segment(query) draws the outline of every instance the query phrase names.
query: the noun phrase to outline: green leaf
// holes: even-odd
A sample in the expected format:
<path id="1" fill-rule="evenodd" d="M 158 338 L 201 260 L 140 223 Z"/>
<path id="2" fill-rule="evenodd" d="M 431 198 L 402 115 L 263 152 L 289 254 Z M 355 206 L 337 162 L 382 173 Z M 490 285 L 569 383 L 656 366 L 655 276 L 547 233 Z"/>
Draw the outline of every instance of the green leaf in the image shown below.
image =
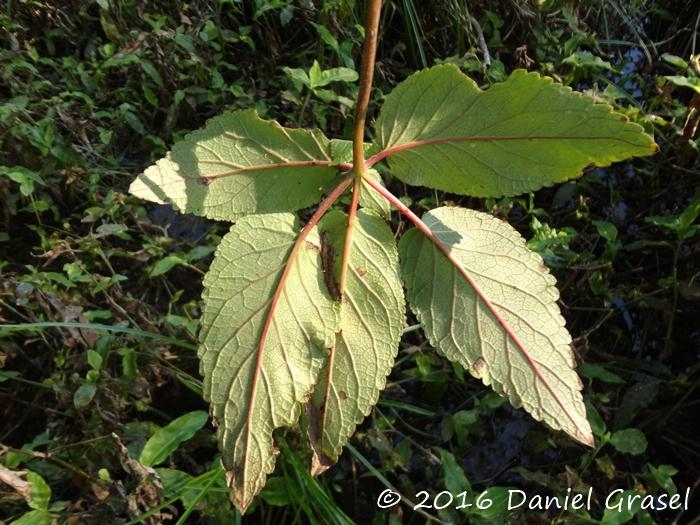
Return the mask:
<path id="1" fill-rule="evenodd" d="M 629 523 L 632 519 L 641 509 L 641 503 L 643 495 L 633 490 L 624 490 L 609 496 L 606 500 L 606 507 L 602 518 L 599 523 L 602 525 L 620 525 Z"/>
<path id="2" fill-rule="evenodd" d="M 687 87 L 693 90 L 700 95 L 700 78 L 695 77 L 679 76 L 664 76 L 665 79 L 680 87 Z"/>
<path id="3" fill-rule="evenodd" d="M 99 371 L 102 367 L 103 359 L 100 353 L 94 350 L 88 349 L 87 352 L 87 360 L 92 369 Z"/>
<path id="4" fill-rule="evenodd" d="M 692 237 L 700 228 L 693 225 L 700 214 L 700 193 L 678 216 L 658 216 L 644 217 L 646 222 L 668 229 L 676 233 L 679 239 L 683 240 Z"/>
<path id="5" fill-rule="evenodd" d="M 141 60 L 140 63 L 141 67 L 146 74 L 155 82 L 158 87 L 164 88 L 164 84 L 161 76 L 159 72 L 155 67 L 151 61 L 147 60 Z"/>
<path id="6" fill-rule="evenodd" d="M 324 284 L 321 269 L 320 238 L 316 229 L 311 230 L 306 238 L 299 242 L 298 221 L 293 214 L 250 215 L 237 222 L 219 245 L 210 270 L 204 280 L 204 308 L 199 353 L 204 381 L 204 397 L 211 402 L 211 412 L 217 424 L 223 462 L 236 506 L 243 512 L 264 485 L 266 477 L 274 468 L 275 456 L 272 435 L 274 429 L 292 425 L 297 421 L 302 404 L 306 402 L 334 340 L 339 318 L 339 304 L 331 298 Z"/>
<path id="7" fill-rule="evenodd" d="M 98 226 L 94 234 L 92 234 L 92 238 L 100 238 L 112 235 L 120 236 L 118 235 L 128 231 L 128 229 L 125 225 L 121 224 L 105 223 Z"/>
<path id="8" fill-rule="evenodd" d="M 132 112 L 127 109 L 123 109 L 122 113 L 125 121 L 137 134 L 142 135 L 146 134 L 145 128 L 141 120 L 136 114 Z"/>
<path id="9" fill-rule="evenodd" d="M 188 262 L 198 261 L 208 256 L 215 251 L 215 247 L 208 245 L 200 245 L 193 248 L 187 253 L 186 258 Z"/>
<path id="10" fill-rule="evenodd" d="M 468 443 L 467 438 L 470 431 L 481 418 L 481 411 L 478 409 L 473 409 L 469 410 L 460 410 L 454 413 L 451 418 L 451 421 L 457 441 L 460 447 L 468 447 Z"/>
<path id="11" fill-rule="evenodd" d="M 332 68 L 327 70 L 322 70 L 317 60 L 315 60 L 308 73 L 309 83 L 305 85 L 313 90 L 323 87 L 333 82 L 354 82 L 359 78 L 358 73 L 354 70 L 349 68 L 343 67 Z M 298 79 L 302 82 L 302 76 Z"/>
<path id="12" fill-rule="evenodd" d="M 380 175 L 376 170 L 371 169 L 366 172 L 361 184 L 360 202 L 361 206 L 367 210 L 371 211 L 386 220 L 389 220 L 391 215 L 391 207 L 389 202 L 368 185 L 365 178 L 370 178 L 378 184 L 382 186 L 384 185 Z"/>
<path id="13" fill-rule="evenodd" d="M 318 202 L 322 192 L 322 187 L 335 177 L 336 171 L 330 164 L 328 140 L 321 132 L 284 128 L 275 122 L 260 119 L 253 109 L 228 113 L 211 119 L 204 128 L 192 133 L 176 144 L 168 155 L 149 168 L 132 183 L 129 191 L 140 198 L 159 203 L 172 203 L 178 210 L 217 219 L 233 221 L 247 214 L 295 211 Z"/>
<path id="14" fill-rule="evenodd" d="M 50 525 L 53 523 L 53 519 L 49 511 L 45 509 L 41 509 L 39 510 L 34 510 L 26 513 L 16 520 L 12 521 L 10 525 Z"/>
<path id="15" fill-rule="evenodd" d="M 173 254 L 164 257 L 156 262 L 149 274 L 150 277 L 156 277 L 164 274 L 168 272 L 173 268 L 178 265 L 187 264 L 187 260 L 183 257 L 177 254 Z"/>
<path id="16" fill-rule="evenodd" d="M 337 40 L 325 26 L 311 22 L 310 23 L 316 30 L 320 38 L 333 50 L 340 55 L 340 48 L 339 44 Z"/>
<path id="17" fill-rule="evenodd" d="M 616 71 L 610 62 L 603 60 L 589 51 L 577 51 L 562 60 L 562 63 L 586 69 L 601 69 L 614 72 Z"/>
<path id="18" fill-rule="evenodd" d="M 319 89 L 314 89 L 314 95 L 318 97 L 321 100 L 327 103 L 340 102 L 340 98 L 335 91 L 327 89 L 317 88 Z"/>
<path id="19" fill-rule="evenodd" d="M 416 73 L 401 84 L 388 96 L 377 121 L 377 142 L 382 151 L 369 160 L 375 162 L 387 158 L 393 174 L 404 182 L 472 196 L 492 197 L 517 195 L 578 176 L 584 168 L 591 165 L 606 166 L 615 161 L 654 153 L 657 148 L 652 139 L 638 125 L 628 122 L 623 115 L 612 112 L 611 108 L 533 73 L 517 70 L 504 82 L 482 91 L 454 65 L 444 64 Z"/>
<path id="20" fill-rule="evenodd" d="M 289 493 L 289 481 L 284 477 L 273 477 L 269 478 L 264 489 L 260 494 L 262 499 L 268 504 L 272 506 L 286 506 L 292 503 Z"/>
<path id="21" fill-rule="evenodd" d="M 311 85 L 311 81 L 306 71 L 302 69 L 298 68 L 294 68 L 284 67 L 283 70 L 292 81 L 297 91 L 301 91 L 302 87 L 307 87 L 307 88 Z"/>
<path id="22" fill-rule="evenodd" d="M 325 86 L 333 82 L 344 82 L 348 83 L 355 82 L 359 77 L 358 73 L 352 69 L 344 67 L 338 67 L 322 71 L 320 77 L 317 82 L 312 83 L 312 88 L 317 88 Z"/>
<path id="23" fill-rule="evenodd" d="M 471 491 L 472 487 L 462 468 L 458 463 L 454 455 L 446 450 L 441 448 L 437 448 L 440 458 L 440 463 L 442 467 L 445 488 L 450 491 L 454 496 L 464 491 Z"/>
<path id="24" fill-rule="evenodd" d="M 610 439 L 610 442 L 613 447 L 620 452 L 635 455 L 643 454 L 647 447 L 647 441 L 643 432 L 635 428 L 628 428 L 613 433 Z"/>
<path id="25" fill-rule="evenodd" d="M 598 437 L 602 437 L 606 434 L 607 430 L 605 422 L 598 411 L 595 407 L 588 399 L 585 403 L 587 411 L 587 418 L 591 426 L 593 434 Z"/>
<path id="26" fill-rule="evenodd" d="M 315 59 L 312 65 L 309 70 L 308 74 L 310 81 L 308 88 L 312 89 L 322 86 L 320 83 L 322 75 L 322 71 L 319 62 Z"/>
<path id="27" fill-rule="evenodd" d="M 144 447 L 138 460 L 143 464 L 150 467 L 161 463 L 183 443 L 193 437 L 195 433 L 203 427 L 208 419 L 208 414 L 203 411 L 194 411 L 185 414 L 177 418 L 164 427 L 159 429 L 149 438 Z"/>
<path id="28" fill-rule="evenodd" d="M 165 498 L 176 498 L 180 499 L 185 507 L 195 506 L 198 500 L 199 491 L 193 482 L 194 478 L 190 475 L 179 470 L 164 468 L 156 468 L 155 470 L 160 478 L 163 488 L 163 494 Z"/>
<path id="29" fill-rule="evenodd" d="M 340 139 L 330 139 L 330 149 L 332 160 L 332 165 L 337 166 L 343 164 L 351 164 L 353 160 L 353 156 L 352 141 Z M 364 155 L 367 156 L 377 151 L 376 146 L 371 143 L 364 143 L 363 146 Z"/>
<path id="30" fill-rule="evenodd" d="M 595 220 L 592 222 L 596 229 L 599 235 L 608 241 L 615 241 L 618 235 L 618 231 L 615 225 L 607 221 Z"/>
<path id="31" fill-rule="evenodd" d="M 608 370 L 602 366 L 589 363 L 582 363 L 579 369 L 579 374 L 584 377 L 598 379 L 607 383 L 620 384 L 624 384 L 625 380 L 618 375 Z"/>
<path id="32" fill-rule="evenodd" d="M 31 486 L 29 494 L 28 504 L 30 508 L 37 510 L 44 510 L 48 509 L 49 504 L 51 497 L 51 489 L 42 476 L 32 471 L 27 471 L 26 475 L 27 481 Z"/>
<path id="33" fill-rule="evenodd" d="M 681 231 L 687 230 L 697 219 L 700 214 L 700 192 L 697 192 L 695 197 L 688 207 L 684 209 L 678 217 L 679 224 L 681 227 Z"/>
<path id="34" fill-rule="evenodd" d="M 665 465 L 663 464 L 656 467 L 650 464 L 648 464 L 649 470 L 653 478 L 662 490 L 668 494 L 672 495 L 677 493 L 677 488 L 671 477 L 678 473 L 677 469 L 671 465 Z"/>
<path id="35" fill-rule="evenodd" d="M 20 184 L 20 191 L 23 196 L 30 196 L 34 191 L 35 187 L 35 183 L 43 186 L 47 185 L 38 173 L 21 166 L 11 166 L 13 167 L 0 166 L 0 175 L 6 175 L 13 181 Z"/>
<path id="36" fill-rule="evenodd" d="M 393 234 L 385 221 L 360 209 L 352 230 L 352 246 L 349 253 L 347 281 L 340 308 L 340 328 L 327 365 L 320 374 L 314 397 L 308 408 L 310 441 L 314 450 L 312 473 L 316 475 L 336 461 L 348 439 L 376 402 L 392 368 L 405 322 L 403 290 L 398 272 L 398 254 Z M 347 216 L 340 211 L 329 212 L 320 224 L 326 242 L 330 243 L 335 254 L 342 254 L 347 225 Z"/>
<path id="37" fill-rule="evenodd" d="M 13 379 L 22 377 L 22 373 L 15 371 L 4 370 L 0 370 L 0 383 Z"/>
<path id="38" fill-rule="evenodd" d="M 667 53 L 663 53 L 660 58 L 664 61 L 680 69 L 687 68 L 689 64 L 682 58 L 678 56 Z"/>
<path id="39" fill-rule="evenodd" d="M 488 214 L 459 208 L 438 208 L 424 215 L 423 220 L 434 239 L 415 229 L 409 230 L 402 238 L 399 246 L 404 277 L 408 291 L 409 304 L 419 319 L 431 343 L 448 358 L 458 362 L 496 391 L 506 396 L 515 407 L 523 406 L 536 420 L 542 420 L 555 429 L 563 430 L 582 443 L 592 446 L 593 438 L 580 391 L 583 385 L 574 370 L 574 358 L 570 345 L 571 339 L 557 306 L 558 292 L 553 278 L 538 255 L 526 248 L 524 241 L 512 227 Z M 449 254 L 449 259 L 435 244 L 442 246 Z"/>
<path id="40" fill-rule="evenodd" d="M 79 409 L 86 407 L 91 402 L 94 397 L 96 393 L 97 388 L 95 384 L 91 383 L 87 383 L 82 385 L 74 392 L 73 399 L 74 406 Z"/>

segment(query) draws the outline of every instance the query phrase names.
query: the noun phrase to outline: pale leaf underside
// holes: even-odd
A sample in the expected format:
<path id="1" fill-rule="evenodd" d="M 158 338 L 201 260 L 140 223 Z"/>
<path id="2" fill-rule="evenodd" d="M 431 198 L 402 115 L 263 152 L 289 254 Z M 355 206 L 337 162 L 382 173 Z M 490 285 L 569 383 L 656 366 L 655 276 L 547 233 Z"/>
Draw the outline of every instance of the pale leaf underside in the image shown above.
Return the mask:
<path id="1" fill-rule="evenodd" d="M 423 220 L 435 237 L 449 249 L 450 258 L 444 255 L 428 237 L 416 229 L 407 232 L 400 241 L 401 261 L 411 307 L 417 315 L 431 343 L 448 358 L 458 362 L 496 391 L 505 395 L 515 407 L 523 406 L 535 419 L 544 421 L 553 428 L 563 430 L 582 443 L 592 445 L 593 439 L 580 392 L 582 385 L 574 369 L 574 358 L 570 345 L 571 339 L 557 305 L 558 292 L 553 278 L 538 255 L 526 248 L 524 241 L 511 226 L 487 214 L 459 208 L 438 208 L 424 215 Z"/>
<path id="2" fill-rule="evenodd" d="M 275 122 L 260 119 L 253 109 L 227 113 L 211 119 L 205 127 L 192 133 L 176 144 L 168 155 L 150 167 L 133 182 L 130 188 L 131 193 L 149 201 L 171 204 L 181 211 L 216 219 L 232 221 L 246 214 L 295 211 L 318 202 L 324 186 L 336 176 L 337 169 L 331 166 L 328 139 L 318 130 L 311 131 L 284 128 Z"/>
<path id="3" fill-rule="evenodd" d="M 330 297 L 321 276 L 320 242 L 317 230 L 311 230 L 283 282 L 282 277 L 291 249 L 298 236 L 297 220 L 293 214 L 250 215 L 240 220 L 223 239 L 205 281 L 205 307 L 202 319 L 200 355 L 205 397 L 210 401 L 212 414 L 217 422 L 222 458 L 237 507 L 243 511 L 264 485 L 266 477 L 274 468 L 275 456 L 272 433 L 275 428 L 290 426 L 296 423 L 303 403 L 307 400 L 333 341 L 338 324 L 339 306 Z"/>
<path id="4" fill-rule="evenodd" d="M 342 299 L 340 328 L 328 363 L 322 371 L 314 396 L 309 404 L 309 433 L 314 453 L 312 472 L 317 474 L 336 461 L 344 445 L 354 432 L 356 426 L 369 412 L 377 400 L 393 365 L 405 321 L 403 289 L 398 272 L 398 253 L 392 232 L 383 219 L 361 210 L 357 215 L 353 231 L 353 241 L 348 263 L 349 269 L 345 292 Z M 339 255 L 342 251 L 347 221 L 347 215 L 336 211 L 327 215 L 320 225 Z"/>
<path id="5" fill-rule="evenodd" d="M 393 174 L 404 182 L 472 196 L 492 197 L 517 195 L 575 177 L 590 165 L 605 166 L 615 161 L 654 153 L 657 145 L 641 128 L 607 106 L 533 73 L 517 70 L 504 82 L 482 91 L 453 65 L 441 65 L 414 74 L 401 84 L 388 96 L 377 120 L 377 142 L 381 151 L 370 159 L 371 163 L 386 158 Z"/>

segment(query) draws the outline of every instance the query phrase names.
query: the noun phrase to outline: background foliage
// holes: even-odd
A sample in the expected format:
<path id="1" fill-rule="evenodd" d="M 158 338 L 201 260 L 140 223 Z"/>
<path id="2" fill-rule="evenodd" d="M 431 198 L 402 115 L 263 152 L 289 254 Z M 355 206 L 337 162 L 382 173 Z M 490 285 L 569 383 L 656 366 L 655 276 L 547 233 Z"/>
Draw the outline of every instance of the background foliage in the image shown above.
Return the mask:
<path id="1" fill-rule="evenodd" d="M 700 14 L 694 2 L 605 2 L 545 1 L 541 7 L 527 1 L 385 1 L 374 102 L 415 69 L 441 61 L 456 63 L 485 88 L 518 67 L 536 70 L 618 106 L 654 134 L 662 150 L 655 157 L 587 172 L 575 182 L 518 198 L 479 200 L 388 184 L 416 211 L 454 201 L 506 218 L 526 236 L 558 277 L 564 314 L 574 338 L 598 446 L 589 452 L 527 418 L 437 355 L 409 327 L 404 334 L 398 362 L 385 393 L 336 466 L 316 481 L 305 472 L 305 461 L 284 448 L 275 475 L 250 515 L 241 518 L 231 509 L 216 453 L 215 435 L 205 419 L 194 346 L 200 312 L 201 276 L 225 227 L 144 203 L 125 194 L 130 181 L 174 142 L 226 108 L 253 108 L 288 125 L 317 126 L 331 137 L 348 138 L 364 8 L 360 0 L 139 2 L 111 0 L 58 2 L 10 0 L 0 11 L 0 323 L 0 467 L 28 473 L 0 486 L 0 520 L 30 523 L 217 523 L 422 523 L 429 518 L 404 506 L 378 513 L 375 498 L 389 485 L 411 499 L 419 490 L 460 492 L 512 486 L 533 494 L 566 494 L 566 488 L 592 489 L 600 499 L 617 488 L 653 493 L 682 491 L 697 484 L 700 460 L 697 432 L 700 336 L 698 141 L 696 131 L 700 108 L 697 30 Z M 444 523 L 627 523 L 692 523 L 698 507 L 683 515 L 671 512 L 606 513 L 597 500 L 591 512 L 506 511 L 498 504 L 489 512 L 427 511 Z M 289 432 L 279 436 L 281 444 L 305 438 Z M 21 492 L 25 480 L 34 490 Z"/>

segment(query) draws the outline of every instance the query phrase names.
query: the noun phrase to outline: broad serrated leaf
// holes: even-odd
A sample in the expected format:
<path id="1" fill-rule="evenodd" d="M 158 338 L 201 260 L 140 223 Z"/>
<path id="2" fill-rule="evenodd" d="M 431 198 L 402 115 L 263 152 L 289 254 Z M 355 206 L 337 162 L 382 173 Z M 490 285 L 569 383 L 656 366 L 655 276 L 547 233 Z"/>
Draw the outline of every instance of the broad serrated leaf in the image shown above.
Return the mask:
<path id="1" fill-rule="evenodd" d="M 412 75 L 388 96 L 377 120 L 377 143 L 382 150 L 373 160 L 387 159 L 393 174 L 404 182 L 472 196 L 492 197 L 517 195 L 578 176 L 586 166 L 602 166 L 634 156 L 650 155 L 656 151 L 656 144 L 641 128 L 607 106 L 533 73 L 517 70 L 505 81 L 483 91 L 453 65 L 439 65 Z"/>
<path id="2" fill-rule="evenodd" d="M 307 401 L 332 344 L 338 323 L 339 305 L 329 295 L 322 278 L 319 235 L 315 229 L 293 250 L 299 234 L 297 220 L 293 214 L 250 215 L 240 220 L 222 240 L 205 281 L 200 355 L 205 397 L 210 401 L 212 414 L 217 422 L 222 458 L 234 502 L 241 511 L 245 511 L 252 499 L 263 487 L 267 475 L 274 469 L 275 455 L 272 433 L 274 429 L 293 425 L 297 421 L 302 404 Z"/>
<path id="3" fill-rule="evenodd" d="M 327 365 L 322 371 L 313 397 L 308 406 L 309 436 L 314 453 L 312 472 L 315 476 L 336 461 L 348 439 L 376 402 L 393 365 L 405 321 L 403 289 L 398 272 L 398 254 L 393 234 L 385 221 L 360 209 L 356 217 L 349 257 L 346 287 L 342 298 L 340 328 Z M 319 226 L 324 233 L 324 242 L 331 243 L 334 253 L 342 254 L 348 219 L 344 213 L 337 211 L 328 214 Z M 334 262 L 340 264 L 340 258 Z"/>
<path id="4" fill-rule="evenodd" d="M 526 248 L 524 239 L 508 224 L 484 213 L 460 208 L 438 208 L 424 215 L 423 220 L 436 241 L 446 247 L 449 257 L 423 232 L 413 228 L 402 237 L 399 247 L 409 303 L 419 319 L 431 343 L 448 358 L 458 362 L 496 391 L 506 396 L 515 407 L 523 406 L 536 420 L 542 420 L 554 428 L 563 430 L 582 443 L 592 446 L 593 438 L 581 394 L 582 384 L 574 369 L 574 357 L 570 345 L 571 340 L 556 302 L 559 296 L 554 277 L 548 271 L 539 255 Z"/>
<path id="5" fill-rule="evenodd" d="M 323 187 L 336 175 L 336 169 L 330 166 L 329 140 L 318 130 L 287 129 L 274 122 L 260 119 L 253 109 L 226 113 L 210 120 L 205 127 L 190 134 L 176 144 L 168 155 L 149 168 L 131 184 L 130 193 L 153 202 L 172 204 L 181 211 L 216 219 L 232 221 L 248 214 L 258 213 L 291 212 L 319 202 Z"/>

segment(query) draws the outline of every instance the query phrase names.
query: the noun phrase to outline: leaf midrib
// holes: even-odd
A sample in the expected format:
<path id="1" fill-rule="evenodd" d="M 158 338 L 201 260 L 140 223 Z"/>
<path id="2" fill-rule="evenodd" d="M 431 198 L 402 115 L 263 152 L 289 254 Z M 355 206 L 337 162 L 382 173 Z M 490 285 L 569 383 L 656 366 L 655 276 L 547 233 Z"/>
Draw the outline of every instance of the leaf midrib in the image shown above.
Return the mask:
<path id="1" fill-rule="evenodd" d="M 592 141 L 607 140 L 627 143 L 628 145 L 637 146 L 635 142 L 617 136 L 601 135 L 590 136 L 572 135 L 463 135 L 459 136 L 438 137 L 429 139 L 416 140 L 388 147 L 368 158 L 365 165 L 369 168 L 378 162 L 389 157 L 408 150 L 434 145 L 446 143 L 473 142 L 511 142 L 524 141 L 528 142 L 539 141 Z"/>
<path id="2" fill-rule="evenodd" d="M 519 351 L 539 380 L 549 392 L 552 397 L 558 404 L 574 426 L 574 428 L 578 428 L 576 424 L 576 418 L 572 416 L 566 406 L 560 399 L 556 392 L 542 374 L 538 365 L 533 359 L 508 324 L 502 317 L 495 307 L 477 284 L 457 260 L 453 257 L 451 252 L 445 243 L 437 237 L 433 238 L 426 236 L 438 249 L 447 259 L 456 271 L 461 274 L 487 309 L 493 316 L 509 338 Z"/>
<path id="3" fill-rule="evenodd" d="M 314 214 L 297 236 L 296 240 L 289 253 L 285 267 L 276 287 L 275 292 L 271 300 L 257 347 L 255 368 L 253 374 L 248 402 L 248 409 L 246 417 L 246 433 L 243 458 L 247 458 L 251 439 L 251 431 L 254 415 L 254 409 L 258 383 L 260 379 L 262 369 L 263 355 L 269 330 L 274 320 L 280 298 L 286 291 L 286 284 L 290 273 L 299 256 L 301 249 L 305 244 L 306 238 L 317 224 L 319 220 L 351 183 L 353 179 L 347 175 L 319 206 Z M 242 483 L 247 485 L 249 462 L 243 461 Z"/>
<path id="4" fill-rule="evenodd" d="M 210 182 L 225 177 L 251 172 L 274 170 L 280 170 L 300 168 L 321 168 L 326 169 L 331 168 L 331 161 L 320 160 L 300 161 L 293 161 L 281 163 L 263 164 L 239 167 L 236 165 L 227 161 L 215 161 L 198 161 L 197 164 L 223 165 L 232 166 L 237 166 L 233 169 L 209 175 L 200 175 L 183 178 L 200 182 Z"/>

